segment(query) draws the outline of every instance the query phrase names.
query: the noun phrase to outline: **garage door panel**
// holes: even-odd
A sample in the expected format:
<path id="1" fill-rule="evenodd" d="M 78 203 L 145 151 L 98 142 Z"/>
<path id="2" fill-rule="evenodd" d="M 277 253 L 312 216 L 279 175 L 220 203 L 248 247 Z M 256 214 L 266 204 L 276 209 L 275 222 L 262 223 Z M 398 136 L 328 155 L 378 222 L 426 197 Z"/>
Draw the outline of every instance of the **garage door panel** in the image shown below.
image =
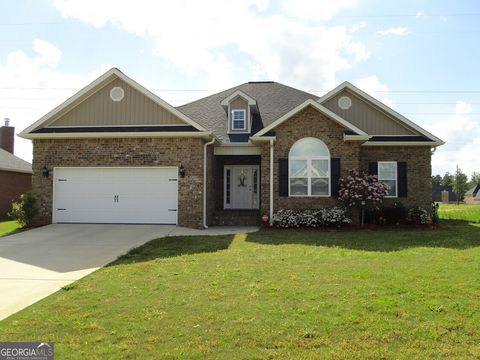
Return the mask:
<path id="1" fill-rule="evenodd" d="M 177 168 L 56 168 L 54 172 L 54 222 L 121 223 L 155 223 L 176 224 L 177 220 L 178 193 Z"/>

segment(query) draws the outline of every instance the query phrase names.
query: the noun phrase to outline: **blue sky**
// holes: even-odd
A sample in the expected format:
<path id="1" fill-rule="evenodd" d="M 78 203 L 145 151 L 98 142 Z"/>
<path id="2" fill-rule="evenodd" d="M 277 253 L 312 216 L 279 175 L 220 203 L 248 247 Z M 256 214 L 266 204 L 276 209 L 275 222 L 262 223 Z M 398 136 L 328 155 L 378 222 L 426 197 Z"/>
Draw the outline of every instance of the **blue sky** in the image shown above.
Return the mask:
<path id="1" fill-rule="evenodd" d="M 403 1 L 343 0 L 331 1 L 289 0 L 184 1 L 42 0 L 18 1 L 0 0 L 0 117 L 9 117 L 19 132 L 112 66 L 116 67 L 175 106 L 244 82 L 254 80 L 274 80 L 320 95 L 347 79 L 446 141 L 447 145 L 439 147 L 432 159 L 433 173 L 453 172 L 457 163 L 467 174 L 480 170 L 480 89 L 478 68 L 480 25 L 480 4 L 476 1 Z M 32 156 L 30 141 L 16 138 L 16 154 L 30 162 Z"/>

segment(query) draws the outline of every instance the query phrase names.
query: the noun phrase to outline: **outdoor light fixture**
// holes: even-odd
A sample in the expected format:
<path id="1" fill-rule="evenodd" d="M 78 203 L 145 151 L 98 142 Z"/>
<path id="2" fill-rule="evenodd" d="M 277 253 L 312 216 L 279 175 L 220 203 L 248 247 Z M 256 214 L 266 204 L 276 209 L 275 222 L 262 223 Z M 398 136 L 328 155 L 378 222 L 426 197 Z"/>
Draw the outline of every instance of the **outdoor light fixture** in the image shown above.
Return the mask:
<path id="1" fill-rule="evenodd" d="M 42 169 L 42 173 L 43 177 L 48 178 L 49 176 L 49 170 L 46 166 L 46 164 Z"/>
<path id="2" fill-rule="evenodd" d="M 185 169 L 183 165 L 184 164 L 180 164 L 179 171 L 179 176 L 182 178 L 186 177 L 185 176 Z"/>

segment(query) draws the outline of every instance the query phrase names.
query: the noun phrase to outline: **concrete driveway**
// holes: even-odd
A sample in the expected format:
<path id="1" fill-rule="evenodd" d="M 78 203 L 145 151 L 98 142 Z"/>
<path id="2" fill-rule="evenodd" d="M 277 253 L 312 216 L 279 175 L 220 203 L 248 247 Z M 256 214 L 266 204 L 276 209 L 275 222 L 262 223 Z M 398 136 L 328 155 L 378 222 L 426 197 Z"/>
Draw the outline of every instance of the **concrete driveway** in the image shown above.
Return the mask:
<path id="1" fill-rule="evenodd" d="M 205 230 L 196 230 L 172 226 L 150 225 L 124 225 L 84 224 L 53 224 L 47 226 L 0 238 L 0 287 L 2 294 L 0 298 L 0 320 L 26 307 L 58 290 L 62 287 L 83 277 L 112 261 L 129 250 L 155 238 L 168 236 L 193 235 L 217 235 L 257 231 L 256 227 L 216 227 Z"/>

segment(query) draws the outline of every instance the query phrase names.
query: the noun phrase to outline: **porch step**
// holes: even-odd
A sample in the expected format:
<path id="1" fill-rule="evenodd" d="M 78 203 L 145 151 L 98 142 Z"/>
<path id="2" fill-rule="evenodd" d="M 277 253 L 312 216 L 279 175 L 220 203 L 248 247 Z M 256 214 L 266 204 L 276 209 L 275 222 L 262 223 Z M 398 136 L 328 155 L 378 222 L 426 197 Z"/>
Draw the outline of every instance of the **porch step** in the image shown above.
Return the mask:
<path id="1" fill-rule="evenodd" d="M 212 221 L 212 225 L 217 226 L 258 226 L 261 224 L 260 213 L 258 210 L 228 210 L 224 211 L 218 211 L 214 213 Z"/>

